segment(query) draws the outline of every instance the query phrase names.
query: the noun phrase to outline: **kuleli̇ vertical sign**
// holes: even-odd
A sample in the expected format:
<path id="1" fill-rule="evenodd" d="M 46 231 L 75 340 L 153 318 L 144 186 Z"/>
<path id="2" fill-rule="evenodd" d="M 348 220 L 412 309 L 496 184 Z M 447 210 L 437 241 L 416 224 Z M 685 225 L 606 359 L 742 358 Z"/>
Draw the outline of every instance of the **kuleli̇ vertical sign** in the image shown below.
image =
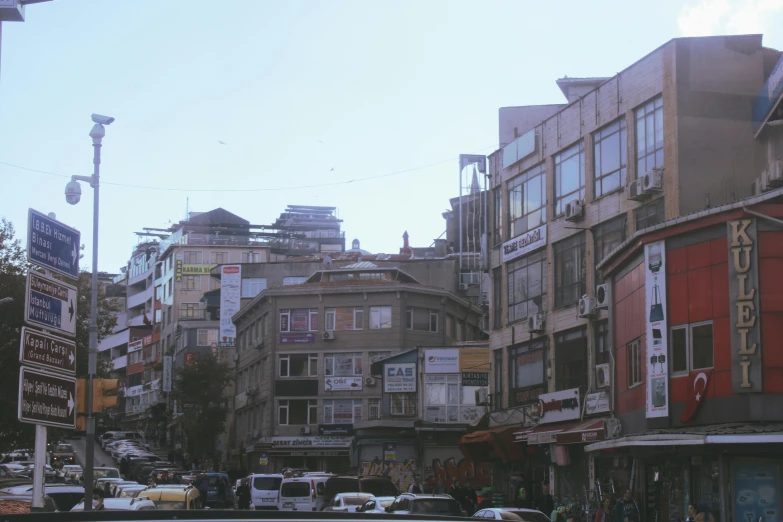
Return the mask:
<path id="1" fill-rule="evenodd" d="M 219 343 L 221 347 L 231 347 L 235 346 L 236 338 L 236 328 L 232 320 L 232 316 L 239 311 L 241 295 L 241 265 L 224 265 L 220 267 L 221 273 L 220 310 L 220 336 Z"/>
<path id="2" fill-rule="evenodd" d="M 668 399 L 668 350 L 666 284 L 666 252 L 664 240 L 645 245 L 645 272 L 646 356 L 647 376 L 646 382 L 647 393 L 646 418 L 669 417 Z"/>

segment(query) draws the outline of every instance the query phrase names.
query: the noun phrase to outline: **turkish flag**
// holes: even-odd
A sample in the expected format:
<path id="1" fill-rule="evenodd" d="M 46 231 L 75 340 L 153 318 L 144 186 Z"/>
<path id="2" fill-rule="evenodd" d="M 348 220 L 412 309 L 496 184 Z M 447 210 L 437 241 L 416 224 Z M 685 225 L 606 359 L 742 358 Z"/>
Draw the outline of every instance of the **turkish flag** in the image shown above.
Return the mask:
<path id="1" fill-rule="evenodd" d="M 709 381 L 712 375 L 712 369 L 706 370 L 699 370 L 689 373 L 689 379 L 688 397 L 686 400 L 685 407 L 681 415 L 680 420 L 684 424 L 689 422 L 694 416 L 703 402 L 706 400 L 706 392 Z"/>

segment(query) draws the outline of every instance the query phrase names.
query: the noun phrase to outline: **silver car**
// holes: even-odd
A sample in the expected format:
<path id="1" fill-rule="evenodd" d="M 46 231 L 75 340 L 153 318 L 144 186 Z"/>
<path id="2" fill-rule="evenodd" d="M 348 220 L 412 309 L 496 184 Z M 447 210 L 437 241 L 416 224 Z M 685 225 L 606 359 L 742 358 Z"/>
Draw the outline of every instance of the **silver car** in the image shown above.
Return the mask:
<path id="1" fill-rule="evenodd" d="M 369 513 L 386 513 L 386 508 L 392 504 L 396 497 L 392 496 L 382 496 L 378 497 L 372 496 L 361 506 L 355 510 L 356 512 Z"/>
<path id="2" fill-rule="evenodd" d="M 550 522 L 550 519 L 543 513 L 537 510 L 512 507 L 500 507 L 498 508 L 488 508 L 477 511 L 472 517 L 476 518 L 500 520 L 520 521 L 527 522 Z"/>

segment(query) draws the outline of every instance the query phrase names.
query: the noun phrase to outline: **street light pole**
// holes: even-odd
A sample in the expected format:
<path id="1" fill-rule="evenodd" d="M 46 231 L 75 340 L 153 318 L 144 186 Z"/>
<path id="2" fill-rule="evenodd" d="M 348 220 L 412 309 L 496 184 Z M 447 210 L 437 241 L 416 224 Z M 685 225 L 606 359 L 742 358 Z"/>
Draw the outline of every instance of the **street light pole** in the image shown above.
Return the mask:
<path id="1" fill-rule="evenodd" d="M 95 124 L 89 134 L 92 139 L 94 151 L 93 158 L 94 170 L 92 176 L 72 176 L 72 180 L 66 187 L 66 194 L 68 202 L 72 204 L 78 203 L 80 197 L 68 198 L 70 188 L 71 194 L 75 194 L 74 189 L 78 189 L 80 195 L 77 181 L 87 181 L 94 190 L 92 266 L 91 285 L 91 312 L 89 332 L 88 365 L 88 371 L 86 397 L 87 420 L 86 437 L 86 448 L 84 478 L 85 496 L 84 511 L 92 511 L 92 488 L 94 472 L 95 418 L 93 414 L 93 385 L 97 369 L 97 356 L 98 334 L 97 316 L 98 312 L 98 254 L 100 171 L 102 139 L 105 135 L 104 123 L 109 124 L 113 122 L 114 118 L 93 114 L 92 118 Z"/>

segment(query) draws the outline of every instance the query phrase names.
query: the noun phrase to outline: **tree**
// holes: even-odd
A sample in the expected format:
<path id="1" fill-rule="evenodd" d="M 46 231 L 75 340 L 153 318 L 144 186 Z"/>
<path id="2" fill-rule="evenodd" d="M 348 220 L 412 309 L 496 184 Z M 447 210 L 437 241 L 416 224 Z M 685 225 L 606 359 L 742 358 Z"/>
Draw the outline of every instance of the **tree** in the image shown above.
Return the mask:
<path id="1" fill-rule="evenodd" d="M 86 377 L 88 373 L 89 330 L 91 319 L 91 272 L 81 272 L 76 283 L 79 301 L 77 308 L 76 336 L 77 352 L 76 372 L 78 377 Z M 117 323 L 117 315 L 120 310 L 120 302 L 115 298 L 107 298 L 105 294 L 105 286 L 99 282 L 98 293 L 98 313 L 97 317 L 98 331 L 98 342 L 111 334 Z M 98 365 L 96 374 L 100 378 L 110 378 L 112 370 L 111 362 Z"/>
<path id="2" fill-rule="evenodd" d="M 183 426 L 187 434 L 190 454 L 216 462 L 216 447 L 218 436 L 224 431 L 228 408 L 224 391 L 232 380 L 231 372 L 227 364 L 220 362 L 210 355 L 204 355 L 189 365 L 178 369 L 173 396 L 184 408 Z"/>

